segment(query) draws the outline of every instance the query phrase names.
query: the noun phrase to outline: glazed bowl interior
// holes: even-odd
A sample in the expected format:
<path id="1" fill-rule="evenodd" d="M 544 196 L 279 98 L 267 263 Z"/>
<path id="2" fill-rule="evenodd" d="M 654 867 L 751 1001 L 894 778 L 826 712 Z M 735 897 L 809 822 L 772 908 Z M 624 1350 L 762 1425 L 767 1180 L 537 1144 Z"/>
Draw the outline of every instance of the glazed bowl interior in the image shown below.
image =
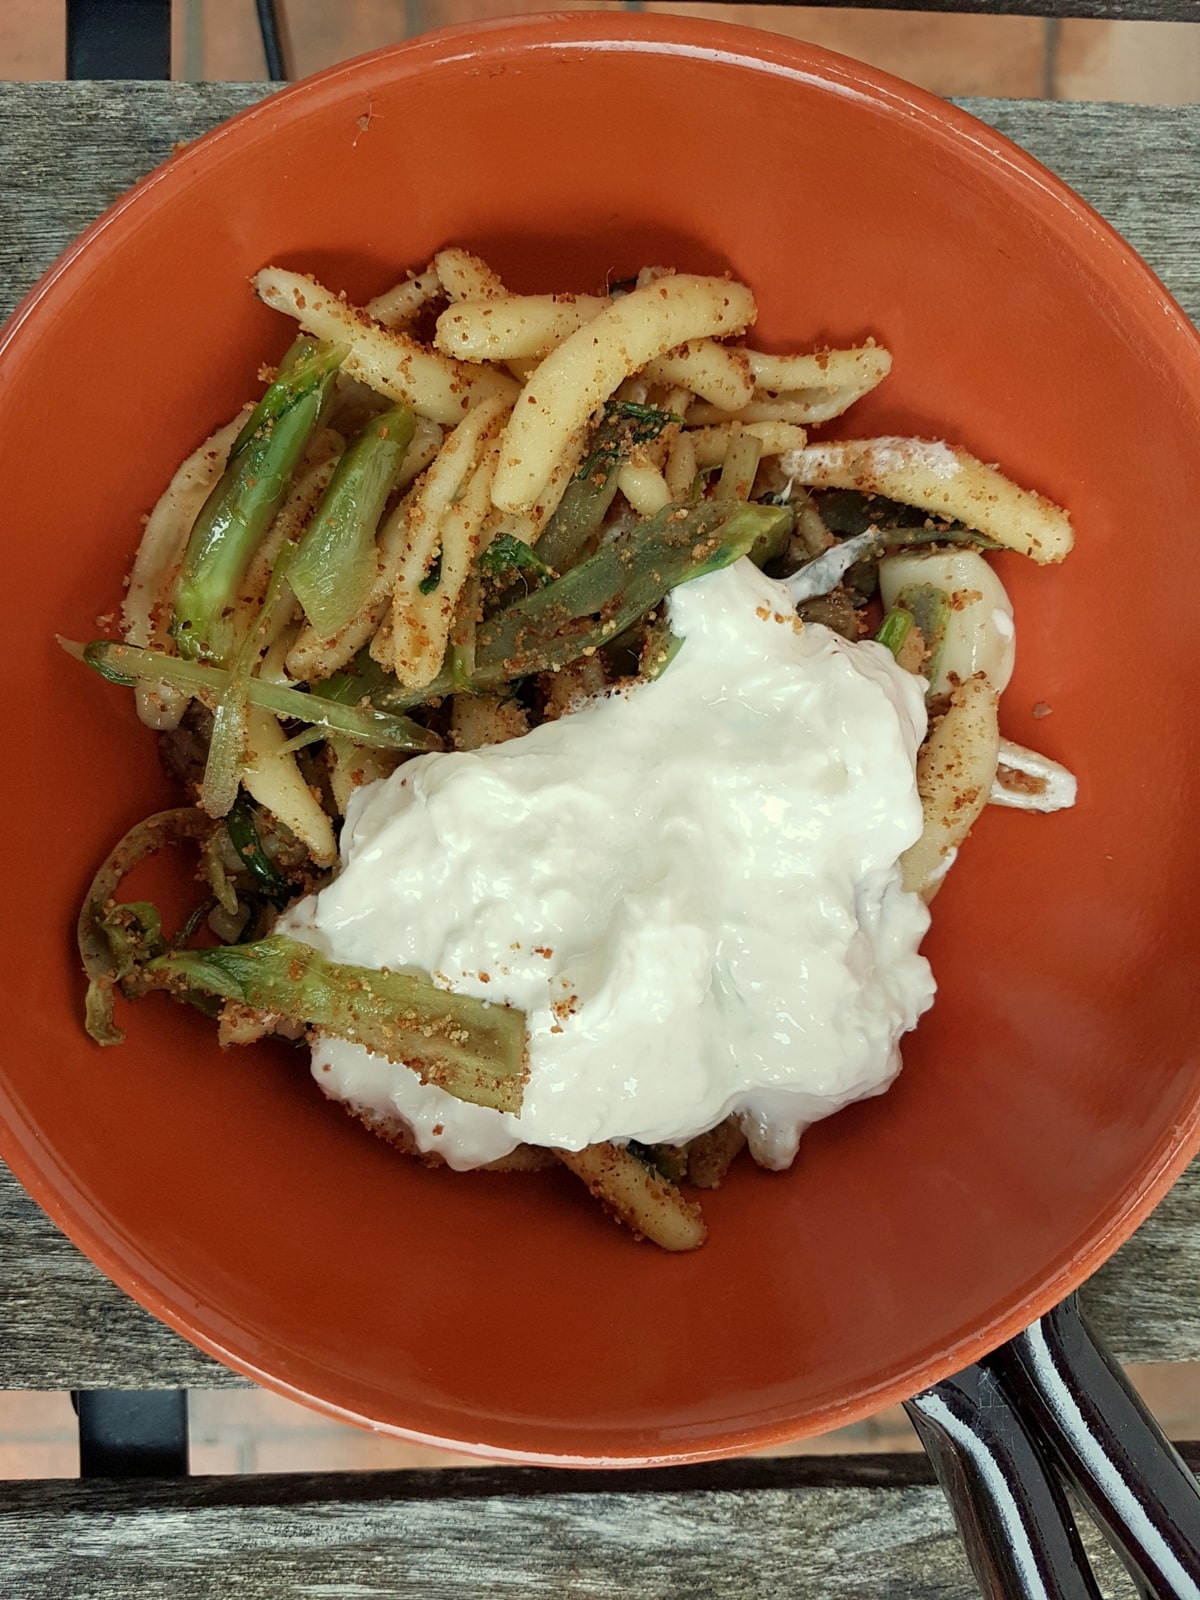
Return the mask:
<path id="1" fill-rule="evenodd" d="M 181 155 L 113 212 L 13 319 L 0 360 L 0 444 L 14 659 L 23 664 L 10 738 L 6 1036 L 0 1073 L 2 1152 L 45 1207 L 101 1266 L 161 1317 L 244 1372 L 341 1415 L 456 1446 L 540 1461 L 653 1461 L 731 1452 L 847 1422 L 982 1353 L 1078 1282 L 1142 1217 L 1193 1148 L 1198 1096 L 1196 999 L 1185 953 L 1200 940 L 1193 720 L 1200 668 L 1187 626 L 1148 623 L 1150 596 L 1195 592 L 1196 546 L 1180 539 L 1200 498 L 1200 361 L 1195 338 L 1156 282 L 1104 225 L 1031 161 L 960 113 L 843 59 L 768 35 L 681 20 L 608 15 L 545 18 L 440 35 L 345 66 L 271 100 Z M 125 826 L 173 798 L 129 699 L 58 652 L 53 635 L 94 636 L 115 608 L 144 515 L 180 458 L 240 405 L 290 335 L 246 283 L 268 261 L 309 271 L 360 301 L 452 241 L 481 252 L 515 290 L 592 290 L 649 262 L 735 274 L 758 293 L 757 344 L 769 350 L 878 339 L 894 353 L 894 373 L 846 428 L 954 440 L 1071 509 L 1078 548 L 1059 569 L 1000 558 L 1018 616 L 1018 668 L 1003 707 L 1004 732 L 1068 762 L 1080 778 L 1079 806 L 1052 819 L 988 811 L 938 899 L 927 947 L 941 991 L 892 1090 L 811 1130 L 789 1175 L 741 1170 L 705 1203 L 711 1239 L 694 1257 L 669 1258 L 608 1224 L 567 1173 L 513 1178 L 433 1172 L 400 1158 L 322 1100 L 297 1052 L 266 1047 L 220 1054 L 209 1023 L 163 1000 L 126 1012 L 127 1044 L 103 1055 L 83 1035 L 72 919 L 91 872 Z"/>

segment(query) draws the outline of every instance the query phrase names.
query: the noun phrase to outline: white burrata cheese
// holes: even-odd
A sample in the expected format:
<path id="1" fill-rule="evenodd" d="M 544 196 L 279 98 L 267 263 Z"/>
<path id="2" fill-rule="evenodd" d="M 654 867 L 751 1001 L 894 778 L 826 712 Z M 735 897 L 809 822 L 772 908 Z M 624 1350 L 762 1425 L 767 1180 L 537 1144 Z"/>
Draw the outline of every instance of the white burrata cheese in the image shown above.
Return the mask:
<path id="1" fill-rule="evenodd" d="M 464 1169 L 501 1157 L 521 1142 L 576 1150 L 601 1140 L 684 1141 L 737 1112 L 760 1162 L 786 1167 L 803 1128 L 852 1101 L 884 1090 L 899 1068 L 898 1041 L 931 1003 L 935 984 L 918 947 L 929 921 L 924 903 L 902 889 L 898 859 L 922 831 L 914 761 L 926 724 L 922 682 L 897 668 L 888 650 L 798 622 L 785 590 L 745 560 L 673 591 L 669 623 L 683 645 L 659 679 L 614 692 L 509 742 L 472 752 L 423 755 L 354 795 L 347 811 L 337 878 L 290 912 L 281 927 L 338 962 L 429 972 L 445 987 L 523 1009 L 529 1025 L 529 1074 L 519 1115 L 464 1103 L 360 1046 L 329 1038 L 314 1045 L 314 1073 L 326 1093 L 360 1110 L 405 1120 L 421 1147 Z"/>

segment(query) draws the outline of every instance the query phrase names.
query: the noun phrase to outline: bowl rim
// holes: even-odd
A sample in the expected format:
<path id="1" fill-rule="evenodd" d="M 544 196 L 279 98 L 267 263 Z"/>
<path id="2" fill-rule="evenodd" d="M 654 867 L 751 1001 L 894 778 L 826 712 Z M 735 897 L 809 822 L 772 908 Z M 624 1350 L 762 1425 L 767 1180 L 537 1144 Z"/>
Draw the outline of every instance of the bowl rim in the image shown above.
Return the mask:
<path id="1" fill-rule="evenodd" d="M 813 44 L 742 25 L 674 15 L 585 11 L 551 12 L 450 26 L 352 58 L 270 93 L 174 153 L 105 209 L 21 298 L 0 334 L 0 374 L 37 338 L 39 310 L 57 295 L 70 292 L 70 276 L 130 210 L 149 216 L 205 170 L 231 140 L 271 136 L 296 116 L 341 103 L 358 87 L 493 56 L 541 52 L 658 54 L 707 61 L 837 92 L 919 124 L 998 163 L 1041 198 L 1080 242 L 1086 237 L 1130 296 L 1149 296 L 1159 317 L 1160 336 L 1176 343 L 1179 368 L 1188 368 L 1193 393 L 1200 397 L 1200 333 L 1135 249 L 1077 193 L 1019 146 L 962 108 L 876 68 Z M 431 1446 L 503 1462 L 577 1468 L 655 1466 L 710 1460 L 767 1447 L 857 1420 L 947 1377 L 1021 1331 L 1089 1277 L 1143 1222 L 1200 1149 L 1200 1082 L 1191 1105 L 1063 1267 L 1047 1269 L 1037 1288 L 943 1350 L 844 1404 L 824 1406 L 801 1435 L 785 1424 L 769 1424 L 651 1453 L 575 1454 L 474 1442 L 381 1422 L 304 1388 L 230 1349 L 200 1325 L 199 1308 L 190 1315 L 174 1283 L 164 1286 L 134 1247 L 125 1243 L 24 1124 L 16 1098 L 0 1084 L 0 1155 L 29 1194 L 58 1227 L 100 1270 L 150 1313 L 221 1364 L 263 1386 L 331 1417 Z"/>

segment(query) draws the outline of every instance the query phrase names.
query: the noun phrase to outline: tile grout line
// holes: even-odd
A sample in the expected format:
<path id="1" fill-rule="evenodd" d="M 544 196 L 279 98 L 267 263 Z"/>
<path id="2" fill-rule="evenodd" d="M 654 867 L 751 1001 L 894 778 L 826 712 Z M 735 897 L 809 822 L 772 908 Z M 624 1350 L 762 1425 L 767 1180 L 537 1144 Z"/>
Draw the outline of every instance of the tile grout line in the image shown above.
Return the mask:
<path id="1" fill-rule="evenodd" d="M 1055 16 L 1044 20 L 1043 93 L 1043 98 L 1047 100 L 1056 100 L 1060 97 L 1058 81 L 1059 50 L 1061 39 L 1061 20 Z"/>

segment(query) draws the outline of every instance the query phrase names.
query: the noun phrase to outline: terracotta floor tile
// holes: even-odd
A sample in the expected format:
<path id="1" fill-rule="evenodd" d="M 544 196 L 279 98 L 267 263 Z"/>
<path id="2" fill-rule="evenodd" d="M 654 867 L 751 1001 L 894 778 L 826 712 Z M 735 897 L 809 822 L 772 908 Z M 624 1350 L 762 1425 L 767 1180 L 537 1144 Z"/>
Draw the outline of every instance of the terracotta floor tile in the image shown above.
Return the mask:
<path id="1" fill-rule="evenodd" d="M 263 1388 L 189 1391 L 189 1427 L 194 1437 L 223 1437 L 231 1430 L 251 1429 L 266 1433 L 300 1428 L 312 1431 L 338 1430 L 346 1426 Z"/>
<path id="2" fill-rule="evenodd" d="M 1167 104 L 1200 102 L 1200 25 L 1193 23 L 1128 22 L 1071 19 L 1062 21 L 1055 54 L 1054 84 L 1057 97 L 1072 100 L 1101 100 Z"/>
<path id="3" fill-rule="evenodd" d="M 41 1440 L 62 1439 L 72 1441 L 77 1438 L 77 1419 L 68 1393 L 59 1391 L 0 1391 L 0 1441 L 8 1442 L 31 1437 Z"/>
<path id="4" fill-rule="evenodd" d="M 1200 1363 L 1193 1362 L 1132 1364 L 1128 1369 L 1129 1378 L 1166 1433 L 1174 1440 L 1200 1440 Z"/>
<path id="5" fill-rule="evenodd" d="M 679 4 L 649 3 L 646 10 L 717 18 L 801 38 L 865 61 L 942 95 L 986 95 L 1039 98 L 1045 93 L 1046 28 L 1042 19 L 1002 16 L 933 15 L 909 12 L 746 5 L 722 6 Z"/>
<path id="6" fill-rule="evenodd" d="M 62 1441 L 27 1441 L 11 1443 L 0 1440 L 0 1480 L 20 1480 L 46 1478 L 73 1478 L 78 1476 L 79 1467 L 78 1443 Z"/>
<path id="7" fill-rule="evenodd" d="M 175 0 L 172 10 L 172 75 L 177 78 L 201 81 L 262 81 L 266 76 L 264 56 L 254 6 L 242 0 Z"/>
<path id="8" fill-rule="evenodd" d="M 192 1439 L 189 1448 L 189 1468 L 191 1476 L 238 1475 L 248 1471 L 247 1462 L 248 1451 L 244 1443 L 231 1441 L 221 1443 L 203 1442 Z"/>
<path id="9" fill-rule="evenodd" d="M 62 78 L 65 72 L 65 0 L 5 0 L 0 7 L 0 77 L 24 81 Z"/>
<path id="10" fill-rule="evenodd" d="M 319 1472 L 401 1470 L 481 1465 L 477 1458 L 436 1450 L 345 1426 L 333 1434 L 307 1435 L 298 1431 L 295 1435 L 257 1438 L 252 1441 L 246 1470 L 253 1472 Z"/>

